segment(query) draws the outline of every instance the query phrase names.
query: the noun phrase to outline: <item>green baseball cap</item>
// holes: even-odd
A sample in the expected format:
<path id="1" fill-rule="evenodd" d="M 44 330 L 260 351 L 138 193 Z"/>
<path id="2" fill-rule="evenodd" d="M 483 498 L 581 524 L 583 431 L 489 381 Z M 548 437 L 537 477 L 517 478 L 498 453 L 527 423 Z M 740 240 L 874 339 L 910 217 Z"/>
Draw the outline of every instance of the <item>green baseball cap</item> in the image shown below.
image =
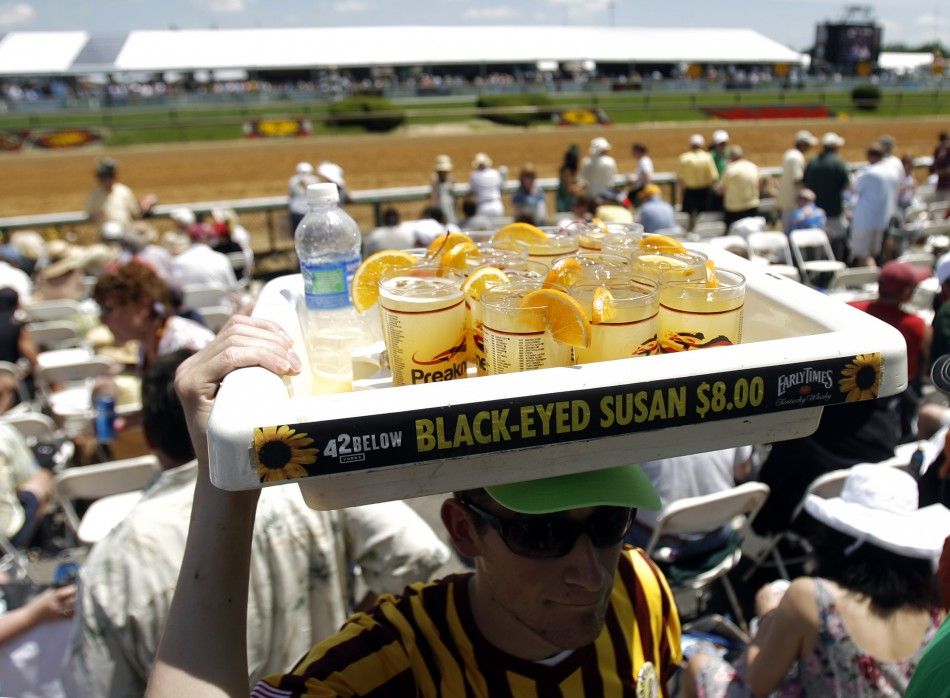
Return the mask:
<path id="1" fill-rule="evenodd" d="M 512 511 L 525 514 L 544 514 L 596 506 L 617 506 L 657 510 L 661 509 L 661 502 L 652 484 L 638 464 L 620 466 L 547 478 L 486 487 L 488 494 L 499 504 Z"/>

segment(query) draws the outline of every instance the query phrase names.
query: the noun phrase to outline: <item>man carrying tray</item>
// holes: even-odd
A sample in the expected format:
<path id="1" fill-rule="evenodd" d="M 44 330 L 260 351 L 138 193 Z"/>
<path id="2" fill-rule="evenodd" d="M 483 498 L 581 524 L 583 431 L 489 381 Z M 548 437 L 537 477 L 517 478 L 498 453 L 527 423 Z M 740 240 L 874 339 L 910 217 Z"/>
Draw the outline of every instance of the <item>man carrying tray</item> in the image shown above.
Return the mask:
<path id="1" fill-rule="evenodd" d="M 442 518 L 458 551 L 476 561 L 476 572 L 407 588 L 401 596 L 383 598 L 372 612 L 354 615 L 340 631 L 316 646 L 286 676 L 269 678 L 253 688 L 255 697 L 354 695 L 427 696 L 666 695 L 666 683 L 681 657 L 679 617 L 664 577 L 638 549 L 622 550 L 622 539 L 638 506 L 659 507 L 657 495 L 638 466 L 623 467 L 457 493 L 442 504 Z M 246 651 L 243 646 L 250 534 L 259 492 L 224 492 L 209 483 L 207 457 L 199 457 L 199 478 L 185 558 L 147 696 L 247 695 Z M 217 387 L 228 372 L 246 366 L 260 366 L 282 375 L 300 370 L 288 336 L 272 322 L 235 316 L 210 345 L 182 365 L 175 383 L 184 404 L 196 453 L 207 454 L 207 422 Z"/>

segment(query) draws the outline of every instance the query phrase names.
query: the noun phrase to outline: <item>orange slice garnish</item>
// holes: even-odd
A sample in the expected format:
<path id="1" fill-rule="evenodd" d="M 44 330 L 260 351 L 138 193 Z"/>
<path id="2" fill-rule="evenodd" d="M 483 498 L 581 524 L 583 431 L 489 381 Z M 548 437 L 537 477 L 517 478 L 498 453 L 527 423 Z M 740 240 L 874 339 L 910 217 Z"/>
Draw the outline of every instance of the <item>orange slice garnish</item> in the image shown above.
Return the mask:
<path id="1" fill-rule="evenodd" d="M 440 256 L 457 245 L 466 242 L 475 244 L 471 237 L 461 232 L 445 232 L 436 237 L 433 241 L 427 248 L 427 257 L 434 258 Z"/>
<path id="2" fill-rule="evenodd" d="M 674 238 L 665 235 L 657 234 L 647 234 L 639 241 L 639 247 L 642 249 L 665 254 L 680 254 L 688 252 L 683 244 Z"/>
<path id="3" fill-rule="evenodd" d="M 604 287 L 597 287 L 594 291 L 592 302 L 592 323 L 597 324 L 608 322 L 616 316 L 616 304 L 610 291 Z"/>
<path id="4" fill-rule="evenodd" d="M 509 282 L 509 278 L 504 272 L 499 269 L 494 267 L 487 266 L 478 268 L 470 274 L 461 285 L 461 290 L 469 297 L 475 300 L 479 300 L 482 294 L 493 286 L 500 284 Z"/>
<path id="5" fill-rule="evenodd" d="M 378 286 L 380 279 L 389 271 L 401 268 L 409 268 L 419 260 L 411 254 L 400 250 L 382 250 L 367 257 L 358 267 L 351 282 L 351 297 L 355 309 L 360 312 L 364 312 L 376 304 L 379 295 Z"/>
<path id="6" fill-rule="evenodd" d="M 545 233 L 536 226 L 526 223 L 515 222 L 504 226 L 495 233 L 492 239 L 492 245 L 501 249 L 507 249 L 519 251 L 526 245 L 544 245 L 548 239 Z"/>
<path id="7" fill-rule="evenodd" d="M 575 257 L 565 257 L 557 261 L 553 264 L 545 277 L 543 284 L 543 288 L 549 288 L 553 285 L 569 288 L 576 284 L 581 278 L 583 274 L 583 267 L 580 261 Z"/>
<path id="8" fill-rule="evenodd" d="M 440 266 L 443 268 L 450 268 L 460 270 L 464 269 L 468 258 L 479 254 L 479 250 L 473 241 L 464 241 L 453 246 L 447 251 L 443 252 L 440 258 Z"/>
<path id="9" fill-rule="evenodd" d="M 716 269 L 713 260 L 708 259 L 705 263 L 706 284 L 711 288 L 716 288 L 719 284 L 716 274 Z"/>
<path id="10" fill-rule="evenodd" d="M 526 308 L 538 307 L 543 308 L 545 323 L 556 341 L 578 347 L 589 347 L 591 340 L 591 327 L 582 307 L 579 302 L 564 292 L 556 289 L 537 289 L 526 294 L 521 300 L 521 307 Z"/>

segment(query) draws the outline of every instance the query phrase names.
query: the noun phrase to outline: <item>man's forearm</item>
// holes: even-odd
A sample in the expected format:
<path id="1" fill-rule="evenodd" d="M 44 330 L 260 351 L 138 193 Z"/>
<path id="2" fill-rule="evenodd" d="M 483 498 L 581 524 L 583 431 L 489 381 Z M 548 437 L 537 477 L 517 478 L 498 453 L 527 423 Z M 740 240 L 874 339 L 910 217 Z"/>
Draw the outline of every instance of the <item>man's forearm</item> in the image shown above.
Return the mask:
<path id="1" fill-rule="evenodd" d="M 219 490 L 203 478 L 199 477 L 185 553 L 177 585 L 149 684 L 148 696 L 178 698 L 183 696 L 248 695 L 246 623 L 249 565 L 254 518 L 259 492 L 226 492 Z"/>

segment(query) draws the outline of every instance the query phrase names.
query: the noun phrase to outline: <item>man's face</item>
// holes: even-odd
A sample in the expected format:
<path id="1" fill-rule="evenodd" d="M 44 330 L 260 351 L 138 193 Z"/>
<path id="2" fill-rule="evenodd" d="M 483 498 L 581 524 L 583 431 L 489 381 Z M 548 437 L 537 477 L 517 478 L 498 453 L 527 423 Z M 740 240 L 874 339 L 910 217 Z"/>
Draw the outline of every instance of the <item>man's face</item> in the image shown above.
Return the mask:
<path id="1" fill-rule="evenodd" d="M 516 630 L 526 629 L 538 640 L 536 650 L 540 657 L 561 650 L 577 648 L 593 642 L 602 630 L 623 542 L 604 549 L 595 547 L 586 533 L 581 535 L 567 555 L 559 558 L 535 559 L 514 554 L 494 529 L 487 527 L 481 534 L 481 550 L 477 559 L 479 584 L 488 592 L 489 604 L 496 616 L 495 620 Z M 585 508 L 556 515 L 580 521 L 586 520 L 596 509 Z M 519 516 L 492 503 L 490 512 L 501 518 Z"/>
<path id="2" fill-rule="evenodd" d="M 96 178 L 101 188 L 107 191 L 111 190 L 115 181 L 115 177 L 111 175 L 100 174 Z"/>

